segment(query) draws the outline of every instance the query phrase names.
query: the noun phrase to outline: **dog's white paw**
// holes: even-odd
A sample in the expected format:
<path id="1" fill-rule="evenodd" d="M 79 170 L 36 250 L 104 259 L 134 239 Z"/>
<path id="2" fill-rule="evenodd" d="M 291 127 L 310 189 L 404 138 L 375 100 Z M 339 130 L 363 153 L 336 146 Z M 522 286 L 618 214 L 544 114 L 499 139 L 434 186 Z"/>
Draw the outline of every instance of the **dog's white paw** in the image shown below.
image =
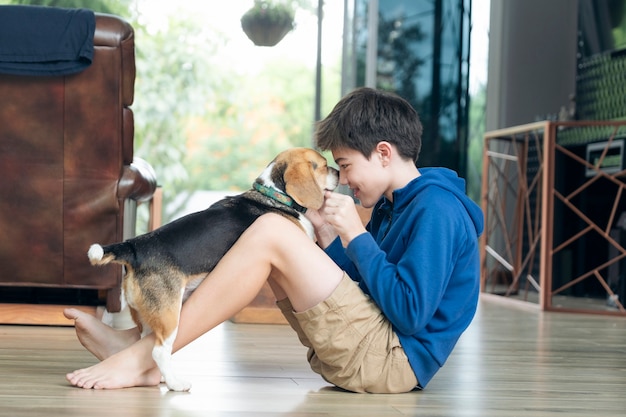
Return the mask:
<path id="1" fill-rule="evenodd" d="M 189 391 L 191 387 L 191 383 L 178 378 L 173 369 L 171 359 L 172 345 L 177 333 L 177 328 L 164 341 L 162 345 L 155 345 L 152 351 L 152 356 L 157 365 L 166 384 L 169 390 L 174 391 Z"/>
<path id="2" fill-rule="evenodd" d="M 181 380 L 177 378 L 168 377 L 165 382 L 169 390 L 173 391 L 184 392 L 189 391 L 191 388 L 191 383 L 187 381 Z"/>

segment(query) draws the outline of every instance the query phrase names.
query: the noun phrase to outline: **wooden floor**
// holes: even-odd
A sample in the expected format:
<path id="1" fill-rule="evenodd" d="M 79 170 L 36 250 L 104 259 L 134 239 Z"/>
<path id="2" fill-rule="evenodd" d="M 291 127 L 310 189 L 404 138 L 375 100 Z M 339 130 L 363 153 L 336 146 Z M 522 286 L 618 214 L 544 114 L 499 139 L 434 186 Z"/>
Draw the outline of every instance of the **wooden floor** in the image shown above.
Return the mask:
<path id="1" fill-rule="evenodd" d="M 449 361 L 424 391 L 398 395 L 352 394 L 333 389 L 309 370 L 301 348 L 288 325 L 255 325 L 226 323 L 175 355 L 175 363 L 180 372 L 194 382 L 190 393 L 172 393 L 163 388 L 141 388 L 106 391 L 83 390 L 68 386 L 64 378 L 65 372 L 95 363 L 95 359 L 82 349 L 70 327 L 0 326 L 0 416 L 82 416 L 158 417 L 193 416 L 376 416 L 484 417 L 533 416 L 626 416 L 626 318 L 560 313 L 541 313 L 535 309 L 501 301 L 495 296 L 485 296 L 481 300 L 476 319 L 462 338 Z"/>

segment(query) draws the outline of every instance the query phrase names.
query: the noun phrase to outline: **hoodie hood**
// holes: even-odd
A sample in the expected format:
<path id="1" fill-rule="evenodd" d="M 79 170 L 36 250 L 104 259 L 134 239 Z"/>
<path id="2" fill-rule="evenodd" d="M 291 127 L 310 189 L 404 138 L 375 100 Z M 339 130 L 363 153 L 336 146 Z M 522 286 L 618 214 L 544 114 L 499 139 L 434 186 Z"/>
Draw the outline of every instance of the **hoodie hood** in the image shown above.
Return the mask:
<path id="1" fill-rule="evenodd" d="M 403 188 L 393 191 L 393 203 L 384 197 L 380 201 L 377 208 L 388 212 L 400 213 L 412 202 L 416 195 L 422 191 L 425 187 L 435 186 L 452 192 L 465 208 L 475 228 L 477 237 L 482 234 L 484 227 L 484 217 L 481 208 L 472 200 L 466 194 L 466 184 L 464 179 L 458 176 L 456 172 L 447 168 L 436 168 L 420 168 L 419 171 L 421 175 L 413 180 Z"/>

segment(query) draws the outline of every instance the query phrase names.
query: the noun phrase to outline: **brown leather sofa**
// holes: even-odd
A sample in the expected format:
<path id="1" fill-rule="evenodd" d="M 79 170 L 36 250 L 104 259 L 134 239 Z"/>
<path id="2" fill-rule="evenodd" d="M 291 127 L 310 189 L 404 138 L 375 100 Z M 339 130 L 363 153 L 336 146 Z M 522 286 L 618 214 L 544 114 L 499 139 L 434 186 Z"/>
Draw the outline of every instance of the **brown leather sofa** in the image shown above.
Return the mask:
<path id="1" fill-rule="evenodd" d="M 0 292 L 20 287 L 44 289 L 96 289 L 109 311 L 115 312 L 120 310 L 121 267 L 94 267 L 89 264 L 86 254 L 90 245 L 96 242 L 105 244 L 122 240 L 134 235 L 134 202 L 149 201 L 157 187 L 154 171 L 147 162 L 133 157 L 134 126 L 131 106 L 134 96 L 135 66 L 133 29 L 126 21 L 114 16 L 96 14 L 93 62 L 87 69 L 76 74 L 63 76 L 38 76 L 0 75 Z"/>

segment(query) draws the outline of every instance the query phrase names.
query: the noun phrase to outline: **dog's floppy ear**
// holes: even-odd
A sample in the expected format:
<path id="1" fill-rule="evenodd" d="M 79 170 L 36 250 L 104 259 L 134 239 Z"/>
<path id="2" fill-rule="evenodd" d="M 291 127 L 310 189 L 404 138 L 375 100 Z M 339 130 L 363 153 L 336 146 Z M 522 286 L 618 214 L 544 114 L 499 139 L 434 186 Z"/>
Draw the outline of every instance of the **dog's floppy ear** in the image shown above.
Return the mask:
<path id="1" fill-rule="evenodd" d="M 300 205 L 307 208 L 318 209 L 323 205 L 324 199 L 323 191 L 320 188 L 315 179 L 313 163 L 307 162 L 308 163 L 289 164 L 284 174 L 285 188 L 286 193 L 296 201 Z"/>

